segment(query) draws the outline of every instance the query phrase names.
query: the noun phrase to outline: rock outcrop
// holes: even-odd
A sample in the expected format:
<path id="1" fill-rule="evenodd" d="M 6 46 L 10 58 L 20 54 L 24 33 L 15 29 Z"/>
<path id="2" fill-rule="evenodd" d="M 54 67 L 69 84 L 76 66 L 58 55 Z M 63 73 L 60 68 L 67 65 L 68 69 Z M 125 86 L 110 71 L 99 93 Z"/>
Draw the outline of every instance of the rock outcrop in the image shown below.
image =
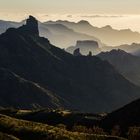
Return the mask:
<path id="1" fill-rule="evenodd" d="M 73 55 L 76 56 L 81 56 L 83 54 L 80 53 L 80 49 L 78 48 L 74 50 Z"/>
<path id="2" fill-rule="evenodd" d="M 28 18 L 26 23 L 26 27 L 28 30 L 30 32 L 35 35 L 38 35 L 39 37 L 38 23 L 38 22 L 33 16 L 29 16 L 29 18 Z"/>

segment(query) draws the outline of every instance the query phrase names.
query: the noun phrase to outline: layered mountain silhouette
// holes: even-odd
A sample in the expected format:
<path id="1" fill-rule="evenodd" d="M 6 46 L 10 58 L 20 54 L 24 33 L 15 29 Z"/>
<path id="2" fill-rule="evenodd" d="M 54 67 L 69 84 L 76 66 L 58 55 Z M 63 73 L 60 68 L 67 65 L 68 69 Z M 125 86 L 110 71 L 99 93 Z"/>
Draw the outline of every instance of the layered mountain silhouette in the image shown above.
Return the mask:
<path id="1" fill-rule="evenodd" d="M 98 41 L 100 47 L 105 45 L 102 44 L 106 44 L 108 46 L 117 46 L 117 48 L 120 47 L 124 47 L 119 45 L 125 44 L 140 43 L 140 33 L 131 31 L 130 29 L 118 30 L 114 29 L 110 26 L 108 25 L 104 27 L 100 28 L 93 26 L 88 22 L 83 20 L 76 23 L 75 22 L 63 21 L 59 20 L 57 21 L 48 21 L 43 23 L 39 22 L 39 27 L 40 35 L 46 37 L 50 40 L 50 42 L 56 45 L 61 47 L 66 48 L 69 46 L 71 46 L 75 45 L 76 41 L 81 40 L 91 40 Z M 7 31 L 5 30 L 11 27 L 16 27 L 16 28 L 22 25 L 25 21 L 20 22 L 2 21 L 1 19 L 0 24 L 0 33 Z M 111 47 L 106 47 L 106 49 L 109 49 Z M 64 39 L 65 37 L 65 41 Z"/>
<path id="2" fill-rule="evenodd" d="M 68 46 L 75 45 L 76 41 L 79 40 L 93 40 L 97 41 L 101 46 L 101 41 L 95 37 L 93 36 L 82 33 L 77 32 L 72 29 L 69 28 L 61 24 L 49 24 L 41 23 L 39 27 L 40 31 L 40 35 L 45 37 L 49 39 L 51 43 L 55 44 L 55 45 L 60 47 L 63 48 L 67 48 Z"/>
<path id="3" fill-rule="evenodd" d="M 67 47 L 75 44 L 77 40 L 96 40 L 101 46 L 101 41 L 98 39 L 90 35 L 85 35 L 87 34 L 77 32 L 61 24 L 48 24 L 39 22 L 39 28 L 40 36 L 42 36 L 48 38 L 52 44 L 54 44 L 62 48 L 66 48 Z M 18 23 L 19 22 L 2 21 L 1 19 L 0 24 L 0 33 L 1 33 L 5 32 L 8 28 L 13 27 L 17 28 L 26 22 L 25 20 L 22 21 Z"/>
<path id="4" fill-rule="evenodd" d="M 79 22 L 75 23 L 76 22 L 72 22 L 59 20 L 57 21 L 49 21 L 45 23 L 48 24 L 46 23 L 51 24 L 61 24 L 69 28 L 74 30 L 74 31 L 86 34 L 97 37 L 97 38 L 101 40 L 104 44 L 112 46 L 116 46 L 124 44 L 130 44 L 134 42 L 136 43 L 140 43 L 140 33 L 131 31 L 130 29 L 117 30 L 112 28 L 110 25 L 108 25 L 104 27 L 100 28 L 93 26 L 88 22 L 83 20 Z"/>
<path id="5" fill-rule="evenodd" d="M 55 107 L 62 107 L 70 109 L 76 109 L 80 111 L 91 112 L 102 112 L 111 111 L 120 107 L 140 97 L 140 88 L 131 83 L 127 80 L 114 69 L 107 61 L 103 61 L 97 57 L 85 56 L 74 56 L 50 44 L 49 40 L 43 37 L 39 37 L 38 26 L 38 22 L 34 17 L 30 16 L 27 20 L 26 24 L 18 28 L 10 28 L 4 33 L 0 35 L 0 66 L 4 71 L 1 76 L 5 80 L 1 80 L 1 85 L 4 84 L 5 86 L 0 88 L 0 97 L 0 106 L 7 104 L 8 106 L 32 108 L 34 104 L 40 107 L 46 107 L 50 106 Z M 5 95 L 10 96 L 10 99 L 5 97 Z M 19 97 L 19 105 L 16 103 Z M 5 68 L 7 73 L 5 76 Z M 13 79 L 10 83 L 9 79 Z M 17 83 L 17 86 L 13 83 Z M 25 93 L 25 99 L 23 98 Z M 10 85 L 14 84 L 14 86 Z"/>
<path id="6" fill-rule="evenodd" d="M 104 60 L 106 60 L 112 64 L 121 74 L 125 76 L 125 78 L 126 78 L 135 84 L 140 86 L 140 76 L 139 78 L 140 70 L 140 57 L 135 56 L 131 54 L 125 52 L 125 51 L 118 49 L 120 50 L 113 50 L 109 52 L 103 52 L 97 55 L 99 57 Z"/>
<path id="7" fill-rule="evenodd" d="M 102 51 L 110 51 L 114 49 L 120 49 L 126 51 L 128 53 L 130 53 L 136 56 L 140 56 L 140 44 L 136 43 L 133 43 L 129 45 L 128 44 L 124 44 L 119 46 L 111 47 L 113 46 L 104 46 L 102 47 Z"/>
<path id="8" fill-rule="evenodd" d="M 95 55 L 98 54 L 100 51 L 101 53 L 101 50 L 97 41 L 89 40 L 86 40 L 82 41 L 77 41 L 76 45 L 74 46 L 69 47 L 65 50 L 70 53 L 71 53 L 75 52 L 73 51 L 79 48 L 81 53 L 84 55 L 88 55 L 90 51 L 91 52 L 93 52 L 91 53 Z"/>

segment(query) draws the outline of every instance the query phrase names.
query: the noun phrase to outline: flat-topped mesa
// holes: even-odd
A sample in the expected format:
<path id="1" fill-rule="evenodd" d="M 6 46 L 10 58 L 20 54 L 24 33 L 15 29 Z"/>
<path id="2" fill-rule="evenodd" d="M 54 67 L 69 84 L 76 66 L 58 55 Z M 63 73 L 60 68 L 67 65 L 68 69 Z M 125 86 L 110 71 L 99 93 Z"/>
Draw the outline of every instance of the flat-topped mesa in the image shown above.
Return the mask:
<path id="1" fill-rule="evenodd" d="M 38 35 L 39 37 L 38 23 L 38 21 L 36 20 L 37 19 L 32 16 L 29 16 L 29 17 L 26 22 L 26 26 L 25 24 L 26 27 L 25 27 L 27 31 L 31 33 L 31 34 Z"/>
<path id="2" fill-rule="evenodd" d="M 98 42 L 91 40 L 84 40 L 82 41 L 77 41 L 76 47 L 90 47 L 99 48 Z"/>

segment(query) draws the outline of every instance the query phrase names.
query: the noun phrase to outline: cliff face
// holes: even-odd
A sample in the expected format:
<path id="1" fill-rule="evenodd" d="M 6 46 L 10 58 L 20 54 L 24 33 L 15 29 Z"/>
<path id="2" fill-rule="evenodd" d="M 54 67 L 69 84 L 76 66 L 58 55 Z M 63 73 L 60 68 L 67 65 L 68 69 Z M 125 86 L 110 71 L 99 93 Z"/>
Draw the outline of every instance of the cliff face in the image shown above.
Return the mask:
<path id="1" fill-rule="evenodd" d="M 96 57 L 86 56 L 79 56 L 75 57 L 72 55 L 54 46 L 49 43 L 48 39 L 43 38 L 38 36 L 38 30 L 36 21 L 30 17 L 26 25 L 24 25 L 17 29 L 9 29 L 4 33 L 0 37 L 0 67 L 7 69 L 17 75 L 27 80 L 38 84 L 41 88 L 41 90 L 48 90 L 49 94 L 45 93 L 42 97 L 38 91 L 37 97 L 32 101 L 40 106 L 44 107 L 45 105 L 47 108 L 47 103 L 49 103 L 48 96 L 51 97 L 52 105 L 66 108 L 71 109 L 76 109 L 80 111 L 93 112 L 102 112 L 111 111 L 124 105 L 140 97 L 140 89 L 136 86 L 132 84 L 128 81 L 121 75 L 107 62 L 103 61 Z M 18 98 L 20 91 L 24 90 L 23 95 L 27 93 L 32 95 L 35 93 L 31 90 L 27 91 L 29 89 L 24 87 L 20 88 L 19 92 L 10 92 L 12 86 L 9 86 L 9 90 L 6 90 L 7 86 L 4 91 L 7 91 L 6 95 L 11 94 L 11 102 L 9 102 L 9 106 L 14 106 L 14 99 L 15 95 Z M 26 107 L 30 107 L 30 102 L 25 101 Z M 10 100 L 5 98 L 4 101 L 8 101 Z M 2 91 L 4 90 L 1 87 L 0 89 Z M 0 92 L 2 96 L 3 92 Z M 19 106 L 16 104 L 17 108 Z M 33 96 L 31 99 L 35 97 Z M 30 26 L 33 25 L 33 27 Z M 20 100 L 19 103 L 20 106 Z"/>
<path id="2" fill-rule="evenodd" d="M 31 33 L 35 35 L 38 35 L 39 37 L 38 23 L 38 22 L 33 16 L 29 16 L 28 20 L 27 18 L 26 27 L 25 28 Z"/>

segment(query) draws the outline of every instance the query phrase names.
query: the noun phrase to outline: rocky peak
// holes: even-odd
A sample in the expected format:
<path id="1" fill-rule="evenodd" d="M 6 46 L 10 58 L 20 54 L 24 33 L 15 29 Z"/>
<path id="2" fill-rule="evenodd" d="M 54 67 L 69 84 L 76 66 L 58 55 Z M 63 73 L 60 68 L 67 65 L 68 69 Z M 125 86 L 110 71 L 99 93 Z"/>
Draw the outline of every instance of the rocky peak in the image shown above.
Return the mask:
<path id="1" fill-rule="evenodd" d="M 13 33 L 14 31 L 14 34 L 16 30 L 17 32 L 25 35 L 34 35 L 39 36 L 38 21 L 36 20 L 37 19 L 32 16 L 28 16 L 30 17 L 25 21 L 24 20 L 23 23 L 24 25 L 16 29 L 17 28 L 11 28 L 7 29 L 7 32 L 5 33 Z M 24 21 L 25 22 L 27 23 L 25 25 Z"/>
<path id="2" fill-rule="evenodd" d="M 26 21 L 26 25 L 25 25 L 28 32 L 32 33 L 32 34 L 40 36 L 39 35 L 38 25 L 38 21 L 37 21 L 35 17 L 34 19 L 34 17 L 30 15 L 28 19 Z"/>
<path id="3" fill-rule="evenodd" d="M 82 55 L 80 51 L 80 48 L 78 48 L 74 50 L 73 55 L 76 56 L 81 56 Z"/>

